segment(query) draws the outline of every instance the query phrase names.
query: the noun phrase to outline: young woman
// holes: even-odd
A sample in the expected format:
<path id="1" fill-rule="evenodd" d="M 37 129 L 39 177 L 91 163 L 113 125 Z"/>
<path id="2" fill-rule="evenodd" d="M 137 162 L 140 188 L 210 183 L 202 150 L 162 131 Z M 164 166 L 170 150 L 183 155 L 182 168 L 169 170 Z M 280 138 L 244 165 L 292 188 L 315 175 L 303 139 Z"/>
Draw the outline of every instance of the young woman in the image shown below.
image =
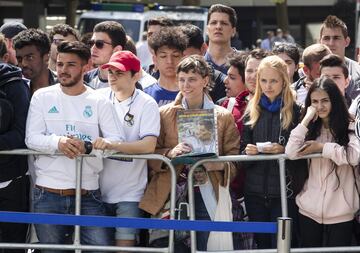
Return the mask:
<path id="1" fill-rule="evenodd" d="M 262 60 L 259 66 L 257 76 L 257 82 L 254 96 L 249 102 L 245 112 L 244 124 L 245 124 L 242 138 L 241 149 L 244 154 L 251 155 L 256 155 L 260 153 L 271 154 L 277 154 L 284 153 L 286 143 L 291 130 L 298 124 L 298 120 L 300 113 L 300 108 L 295 104 L 293 95 L 290 89 L 286 63 L 279 56 L 268 56 Z M 248 162 L 244 164 L 246 172 L 245 185 L 245 202 L 248 214 L 251 221 L 276 221 L 277 217 L 281 217 L 280 182 L 278 161 L 275 160 L 271 161 L 260 161 Z M 289 201 L 288 202 L 289 215 L 296 221 L 296 216 L 297 212 L 294 198 L 296 192 L 302 187 L 295 187 L 301 176 L 293 174 L 302 172 L 301 168 L 294 168 L 294 162 L 286 162 L 287 173 L 287 180 Z M 255 234 L 256 243 L 260 249 L 276 247 L 275 237 L 265 234 Z M 261 147 L 260 143 L 269 142 L 265 147 Z M 293 242 L 297 241 L 295 235 Z"/>
<path id="2" fill-rule="evenodd" d="M 285 152 L 291 159 L 314 153 L 322 153 L 322 158 L 311 158 L 308 164 L 309 176 L 301 192 L 297 195 L 296 200 L 300 213 L 299 222 L 302 247 L 341 246 L 351 246 L 352 230 L 354 215 L 359 208 L 359 183 L 358 171 L 354 168 L 359 164 L 360 154 L 360 144 L 354 133 L 354 123 L 348 112 L 343 96 L 335 83 L 330 79 L 323 77 L 316 80 L 309 90 L 305 103 L 306 113 L 301 122 L 292 132 Z"/>
<path id="3" fill-rule="evenodd" d="M 179 64 L 177 68 L 177 78 L 180 91 L 173 103 L 160 107 L 161 128 L 157 143 L 155 153 L 162 154 L 171 159 L 191 151 L 191 146 L 187 143 L 178 143 L 177 112 L 182 110 L 199 109 L 214 109 L 216 114 L 219 155 L 235 155 L 239 153 L 239 134 L 231 113 L 224 108 L 216 105 L 212 102 L 208 94 L 208 89 L 210 77 L 210 70 L 207 64 L 201 56 L 190 56 L 183 59 Z M 166 169 L 160 161 L 150 161 L 149 164 L 152 170 L 153 175 L 142 200 L 139 207 L 153 215 L 157 215 L 163 210 L 164 206 L 168 199 L 170 191 L 170 171 Z M 196 218 L 210 220 L 214 215 L 218 194 L 219 184 L 223 185 L 226 181 L 228 170 L 233 176 L 235 173 L 235 167 L 233 163 L 212 163 L 203 165 L 208 172 L 209 182 L 207 192 L 213 193 L 208 195 L 207 201 L 200 202 L 196 202 Z M 180 189 L 180 184 L 186 180 L 188 166 L 180 165 L 175 167 L 179 175 L 177 183 Z M 206 250 L 207 246 L 208 232 L 202 232 L 198 234 L 197 242 L 199 250 Z M 205 199 L 198 194 L 195 195 L 196 200 Z"/>

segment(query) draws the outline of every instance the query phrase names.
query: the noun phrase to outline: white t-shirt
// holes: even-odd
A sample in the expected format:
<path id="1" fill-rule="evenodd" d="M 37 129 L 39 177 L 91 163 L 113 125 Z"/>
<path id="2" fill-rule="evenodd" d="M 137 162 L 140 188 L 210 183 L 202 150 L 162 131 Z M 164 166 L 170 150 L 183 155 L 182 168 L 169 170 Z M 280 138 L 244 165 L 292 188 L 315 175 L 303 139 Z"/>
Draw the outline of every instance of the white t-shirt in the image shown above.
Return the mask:
<path id="1" fill-rule="evenodd" d="M 104 169 L 100 175 L 100 185 L 103 201 L 109 203 L 115 203 L 129 201 L 138 202 L 143 195 L 147 182 L 147 161 L 143 159 L 134 159 L 131 161 L 121 161 L 110 159 L 104 159 Z M 140 90 L 135 89 L 133 96 L 121 102 L 114 98 L 114 94 L 109 87 L 97 91 L 103 94 L 111 101 L 114 106 L 121 125 L 123 127 L 126 137 L 125 142 L 131 142 L 139 140 L 147 136 L 159 136 L 160 126 L 160 118 L 158 106 L 154 99 Z M 133 126 L 130 125 L 123 119 L 128 112 L 134 116 Z"/>
<path id="2" fill-rule="evenodd" d="M 75 96 L 69 96 L 62 92 L 59 84 L 37 90 L 32 97 L 28 114 L 26 129 L 26 137 L 25 142 L 29 148 L 50 154 L 54 154 L 58 149 L 58 142 L 61 137 L 72 135 L 84 141 L 94 141 L 97 137 L 102 136 L 111 141 L 120 141 L 124 140 L 124 135 L 111 104 L 107 99 L 88 87 L 86 91 L 79 95 Z M 62 189 L 75 188 L 76 182 L 76 159 L 70 159 L 64 156 L 41 155 L 36 157 L 35 162 L 36 184 L 42 186 L 51 188 Z M 99 173 L 103 168 L 103 164 L 102 159 L 90 157 L 83 159 L 82 182 L 82 189 L 94 190 L 99 188 Z"/>

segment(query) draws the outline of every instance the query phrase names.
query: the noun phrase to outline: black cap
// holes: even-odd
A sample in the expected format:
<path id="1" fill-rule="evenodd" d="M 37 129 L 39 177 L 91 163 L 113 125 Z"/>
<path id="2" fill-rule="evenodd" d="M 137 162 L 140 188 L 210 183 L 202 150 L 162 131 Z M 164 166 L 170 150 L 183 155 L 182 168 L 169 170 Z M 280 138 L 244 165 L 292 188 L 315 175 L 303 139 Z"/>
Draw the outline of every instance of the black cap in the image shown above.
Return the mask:
<path id="1" fill-rule="evenodd" d="M 5 37 L 10 39 L 17 35 L 19 33 L 24 30 L 27 30 L 27 28 L 24 24 L 17 22 L 13 21 L 15 22 L 8 22 L 3 24 L 0 28 L 0 33 L 4 34 Z"/>

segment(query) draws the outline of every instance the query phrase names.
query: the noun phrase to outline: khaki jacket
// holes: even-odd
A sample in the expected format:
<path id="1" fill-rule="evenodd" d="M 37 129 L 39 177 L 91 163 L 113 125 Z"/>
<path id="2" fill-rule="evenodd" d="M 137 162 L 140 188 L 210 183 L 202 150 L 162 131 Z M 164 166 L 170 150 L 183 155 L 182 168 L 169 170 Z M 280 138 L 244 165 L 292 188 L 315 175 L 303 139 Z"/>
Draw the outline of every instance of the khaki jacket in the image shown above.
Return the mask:
<path id="1" fill-rule="evenodd" d="M 162 167 L 162 161 L 156 160 L 149 160 L 150 175 L 152 176 L 144 195 L 140 203 L 139 207 L 154 216 L 160 212 L 169 197 L 171 186 L 171 174 L 167 167 Z M 178 144 L 178 135 L 176 119 L 176 114 L 178 110 L 184 110 L 181 103 L 182 99 L 181 93 L 179 93 L 175 101 L 167 105 L 160 107 L 161 128 L 157 143 L 155 153 L 165 155 Z M 215 105 L 215 110 L 217 114 L 218 141 L 219 155 L 239 155 L 239 150 L 240 138 L 232 114 L 225 108 Z M 208 174 L 215 191 L 216 197 L 218 197 L 218 186 L 220 182 L 223 186 L 225 182 L 224 171 L 211 171 Z M 235 164 L 229 163 L 232 178 L 236 172 Z M 177 177 L 184 167 L 182 164 L 176 167 Z"/>

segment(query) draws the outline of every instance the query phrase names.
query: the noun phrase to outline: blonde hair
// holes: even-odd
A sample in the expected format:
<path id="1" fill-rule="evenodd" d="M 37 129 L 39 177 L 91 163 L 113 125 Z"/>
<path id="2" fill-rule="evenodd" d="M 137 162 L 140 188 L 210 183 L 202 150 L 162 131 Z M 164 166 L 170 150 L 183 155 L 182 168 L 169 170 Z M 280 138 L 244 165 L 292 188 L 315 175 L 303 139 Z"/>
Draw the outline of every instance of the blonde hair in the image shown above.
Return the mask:
<path id="1" fill-rule="evenodd" d="M 260 76 L 262 72 L 265 68 L 271 68 L 279 73 L 283 82 L 282 96 L 283 102 L 283 106 L 281 110 L 281 127 L 284 129 L 288 129 L 292 121 L 293 115 L 293 110 L 294 98 L 290 87 L 290 83 L 287 71 L 287 65 L 279 56 L 273 55 L 265 58 L 261 61 L 257 71 L 256 84 L 255 93 L 253 98 L 249 102 L 245 111 L 245 116 L 249 116 L 249 121 L 245 123 L 253 128 L 254 128 L 261 114 L 261 109 L 259 105 L 260 99 L 262 95 L 262 92 L 260 84 Z"/>

